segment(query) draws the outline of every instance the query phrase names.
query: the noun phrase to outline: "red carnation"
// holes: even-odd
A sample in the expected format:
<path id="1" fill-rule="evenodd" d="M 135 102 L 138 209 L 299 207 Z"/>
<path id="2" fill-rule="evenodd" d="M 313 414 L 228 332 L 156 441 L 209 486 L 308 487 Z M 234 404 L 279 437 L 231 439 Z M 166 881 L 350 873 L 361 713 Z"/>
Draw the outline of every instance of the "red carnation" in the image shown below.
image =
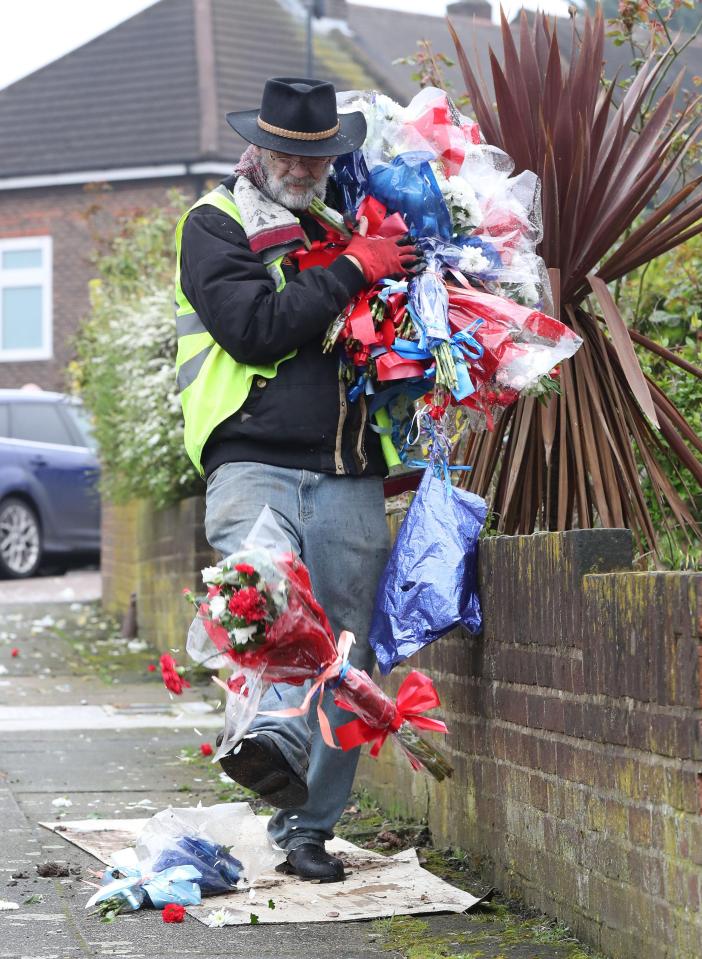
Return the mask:
<path id="1" fill-rule="evenodd" d="M 266 615 L 265 602 L 263 595 L 253 587 L 247 587 L 234 593 L 230 599 L 228 606 L 230 612 L 235 616 L 245 619 L 247 623 L 251 623 L 265 619 Z"/>
<path id="2" fill-rule="evenodd" d="M 19 648 L 12 648 L 11 652 L 11 656 L 14 657 L 18 657 L 20 653 L 20 652 Z"/>
<path id="3" fill-rule="evenodd" d="M 254 567 L 249 564 L 243 563 L 235 565 L 235 570 L 245 575 L 252 576 L 255 572 Z"/>
<path id="4" fill-rule="evenodd" d="M 155 664 L 151 663 L 149 664 L 148 664 L 147 668 L 149 672 L 155 672 L 157 668 Z"/>
<path id="5" fill-rule="evenodd" d="M 165 923 L 178 923 L 183 922 L 185 914 L 185 907 L 179 904 L 173 903 L 169 903 L 162 909 L 162 918 Z"/>
<path id="6" fill-rule="evenodd" d="M 203 756 L 208 756 L 212 755 L 213 751 L 211 744 L 205 742 L 200 745 L 200 751 Z"/>
<path id="7" fill-rule="evenodd" d="M 179 674 L 177 663 L 173 657 L 168 654 L 163 654 L 160 658 L 160 663 L 163 682 L 168 689 L 179 696 L 183 691 L 183 687 L 190 687 L 190 683 Z"/>

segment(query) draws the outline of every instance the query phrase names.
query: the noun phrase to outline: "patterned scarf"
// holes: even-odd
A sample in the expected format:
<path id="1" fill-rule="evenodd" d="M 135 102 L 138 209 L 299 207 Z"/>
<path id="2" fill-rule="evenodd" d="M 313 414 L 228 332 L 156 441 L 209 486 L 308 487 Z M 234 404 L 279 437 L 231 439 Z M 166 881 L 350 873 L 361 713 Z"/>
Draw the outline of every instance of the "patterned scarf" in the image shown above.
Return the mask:
<path id="1" fill-rule="evenodd" d="M 253 146 L 248 146 L 233 171 L 237 178 L 232 191 L 251 249 L 260 255 L 266 265 L 283 255 L 305 245 L 306 237 L 297 219 L 292 212 L 269 197 L 266 192 L 266 176 L 259 157 Z"/>

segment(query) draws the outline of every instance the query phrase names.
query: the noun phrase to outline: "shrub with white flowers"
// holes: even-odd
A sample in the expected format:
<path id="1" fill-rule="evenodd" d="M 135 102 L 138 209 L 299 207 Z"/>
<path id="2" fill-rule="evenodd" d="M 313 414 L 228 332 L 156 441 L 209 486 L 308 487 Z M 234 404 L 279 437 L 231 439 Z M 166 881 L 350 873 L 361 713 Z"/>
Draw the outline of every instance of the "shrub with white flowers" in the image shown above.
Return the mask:
<path id="1" fill-rule="evenodd" d="M 78 359 L 71 369 L 75 389 L 91 414 L 101 462 L 103 493 L 115 503 L 135 498 L 147 498 L 159 507 L 194 493 L 201 483 L 184 449 L 182 415 L 175 382 L 176 335 L 173 308 L 174 229 L 177 218 L 176 209 L 188 206 L 184 197 L 172 197 L 173 211 L 159 209 L 130 221 L 97 262 L 100 277 L 91 283 L 91 314 L 81 326 L 76 343 Z"/>

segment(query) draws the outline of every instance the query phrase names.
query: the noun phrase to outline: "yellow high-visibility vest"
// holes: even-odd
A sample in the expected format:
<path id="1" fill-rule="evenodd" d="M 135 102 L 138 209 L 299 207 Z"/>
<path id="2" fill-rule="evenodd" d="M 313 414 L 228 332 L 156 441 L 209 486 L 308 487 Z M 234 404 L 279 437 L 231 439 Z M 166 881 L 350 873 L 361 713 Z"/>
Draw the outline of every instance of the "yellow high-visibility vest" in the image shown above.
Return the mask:
<path id="1" fill-rule="evenodd" d="M 175 282 L 177 339 L 176 376 L 185 421 L 184 440 L 187 453 L 200 474 L 204 474 L 201 460 L 204 447 L 215 428 L 239 410 L 248 396 L 254 377 L 274 378 L 280 363 L 294 356 L 296 349 L 273 363 L 258 366 L 238 362 L 218 344 L 207 330 L 183 292 L 180 279 L 182 231 L 187 217 L 196 208 L 203 205 L 214 206 L 241 224 L 241 218 L 232 193 L 222 184 L 202 197 L 180 218 L 176 230 L 177 261 Z M 268 266 L 280 292 L 285 285 L 281 256 Z"/>

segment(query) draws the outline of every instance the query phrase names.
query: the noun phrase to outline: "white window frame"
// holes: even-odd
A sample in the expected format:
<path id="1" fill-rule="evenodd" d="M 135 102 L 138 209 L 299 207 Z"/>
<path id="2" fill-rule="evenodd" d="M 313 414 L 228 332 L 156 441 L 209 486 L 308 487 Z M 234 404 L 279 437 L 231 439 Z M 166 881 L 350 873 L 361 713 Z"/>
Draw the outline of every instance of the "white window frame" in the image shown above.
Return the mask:
<path id="1" fill-rule="evenodd" d="M 33 236 L 0 239 L 0 363 L 9 362 L 47 360 L 53 358 L 53 345 L 52 240 L 51 236 Z M 40 286 L 42 290 L 42 346 L 32 349 L 2 349 L 2 325 L 2 292 L 6 287 Z M 2 253 L 8 251 L 15 252 L 30 249 L 42 249 L 42 266 L 12 269 L 3 269 L 2 264 Z"/>

